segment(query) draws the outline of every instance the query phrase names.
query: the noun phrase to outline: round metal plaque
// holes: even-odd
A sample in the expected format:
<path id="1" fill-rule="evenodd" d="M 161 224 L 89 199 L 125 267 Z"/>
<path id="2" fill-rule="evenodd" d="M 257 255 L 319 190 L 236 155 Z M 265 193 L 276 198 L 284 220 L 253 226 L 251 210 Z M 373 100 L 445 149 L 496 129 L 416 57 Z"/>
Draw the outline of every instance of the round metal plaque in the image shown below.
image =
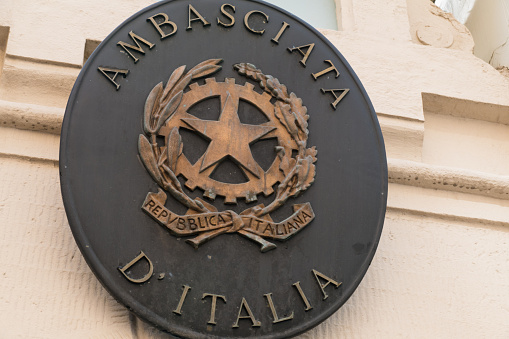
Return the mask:
<path id="1" fill-rule="evenodd" d="M 368 268 L 379 241 L 385 213 L 387 190 L 387 167 L 383 140 L 377 118 L 366 92 L 346 60 L 329 41 L 309 25 L 285 11 L 263 2 L 243 0 L 194 2 L 177 0 L 158 2 L 127 19 L 102 42 L 83 67 L 70 96 L 62 131 L 60 159 L 62 194 L 71 229 L 82 254 L 101 283 L 119 301 L 144 320 L 176 336 L 194 338 L 281 338 L 293 336 L 312 328 L 338 310 L 354 292 Z"/>

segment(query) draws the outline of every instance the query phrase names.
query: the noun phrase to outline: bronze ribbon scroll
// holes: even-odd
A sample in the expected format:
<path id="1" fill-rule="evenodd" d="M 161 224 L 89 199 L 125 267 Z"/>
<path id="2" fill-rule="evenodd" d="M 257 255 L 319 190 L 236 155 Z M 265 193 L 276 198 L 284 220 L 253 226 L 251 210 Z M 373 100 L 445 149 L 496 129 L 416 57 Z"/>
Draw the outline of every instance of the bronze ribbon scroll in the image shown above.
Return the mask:
<path id="1" fill-rule="evenodd" d="M 167 198 L 166 193 L 160 189 L 158 193 L 148 193 L 142 207 L 144 211 L 162 225 L 166 227 L 174 234 L 178 236 L 185 236 L 200 235 L 189 241 L 196 246 L 202 244 L 201 237 L 205 240 L 211 239 L 211 235 L 215 236 L 224 233 L 233 233 L 237 232 L 249 238 L 256 237 L 266 238 L 283 241 L 300 231 L 314 219 L 315 215 L 310 203 L 298 204 L 293 205 L 294 213 L 283 221 L 279 222 L 275 222 L 267 215 L 261 218 L 253 215 L 249 209 L 239 214 L 230 210 L 221 212 L 217 211 L 205 213 L 197 213 L 191 209 L 184 215 L 179 215 L 171 211 L 164 206 Z"/>

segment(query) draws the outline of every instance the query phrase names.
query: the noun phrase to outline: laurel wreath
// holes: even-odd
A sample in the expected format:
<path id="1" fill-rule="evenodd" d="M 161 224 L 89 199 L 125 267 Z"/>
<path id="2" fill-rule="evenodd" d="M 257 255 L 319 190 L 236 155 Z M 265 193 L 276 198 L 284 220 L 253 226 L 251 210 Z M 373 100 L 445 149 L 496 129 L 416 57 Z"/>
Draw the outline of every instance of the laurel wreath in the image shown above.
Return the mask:
<path id="1" fill-rule="evenodd" d="M 157 144 L 156 138 L 161 128 L 174 114 L 180 105 L 184 91 L 191 81 L 216 73 L 222 68 L 219 64 L 223 59 L 209 59 L 197 65 L 187 72 L 185 64 L 174 70 L 164 87 L 161 81 L 151 91 L 146 100 L 144 111 L 144 133 L 139 135 L 138 146 L 140 157 L 147 170 L 158 185 L 171 194 L 174 198 L 185 206 L 199 213 L 213 212 L 207 206 L 198 199 L 192 199 L 184 191 L 181 184 L 175 174 L 179 157 L 182 155 L 183 143 L 177 127 L 173 128 L 168 134 L 166 144 L 161 147 Z M 308 130 L 308 119 L 307 108 L 302 105 L 302 100 L 293 93 L 288 94 L 287 88 L 274 77 L 264 74 L 252 64 L 246 63 L 234 64 L 234 69 L 241 75 L 259 82 L 260 86 L 277 100 L 275 104 L 275 115 L 299 147 L 295 158 L 290 155 L 286 155 L 283 147 L 277 145 L 277 154 L 280 159 L 280 169 L 285 176 L 276 191 L 276 198 L 267 206 L 259 205 L 248 209 L 239 214 L 243 216 L 263 217 L 279 208 L 291 197 L 296 197 L 308 188 L 313 183 L 315 175 L 315 166 L 317 151 L 315 147 L 307 148 Z M 231 215 L 231 228 L 228 233 L 240 231 L 244 226 L 238 214 L 232 211 L 228 211 Z"/>

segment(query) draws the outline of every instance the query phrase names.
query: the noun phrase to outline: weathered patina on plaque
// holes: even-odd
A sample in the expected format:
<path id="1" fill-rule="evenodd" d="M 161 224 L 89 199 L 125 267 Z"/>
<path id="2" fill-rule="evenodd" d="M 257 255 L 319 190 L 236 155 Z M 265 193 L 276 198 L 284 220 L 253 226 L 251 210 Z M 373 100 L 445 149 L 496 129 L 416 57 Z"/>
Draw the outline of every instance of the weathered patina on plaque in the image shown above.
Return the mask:
<path id="1" fill-rule="evenodd" d="M 67 106 L 62 129 L 60 167 L 63 200 L 71 229 L 85 260 L 106 289 L 135 315 L 162 330 L 181 338 L 287 338 L 301 334 L 325 320 L 347 301 L 362 279 L 376 251 L 382 229 L 387 193 L 387 168 L 383 141 L 376 114 L 360 81 L 338 50 L 320 33 L 296 17 L 265 2 L 246 0 L 219 1 L 170 0 L 157 2 L 126 20 L 97 47 L 78 76 Z"/>
<path id="2" fill-rule="evenodd" d="M 223 233 L 238 233 L 260 244 L 262 253 L 277 247 L 264 238 L 284 241 L 307 226 L 315 217 L 310 203 L 293 205 L 294 214 L 280 222 L 274 222 L 269 214 L 284 205 L 289 198 L 297 196 L 307 189 L 315 180 L 316 147 L 307 148 L 308 120 L 307 108 L 302 105 L 302 100 L 292 93 L 274 77 L 264 74 L 252 64 L 242 63 L 233 66 L 239 73 L 258 82 L 264 90 L 263 94 L 256 93 L 252 84 L 239 85 L 231 78 L 219 83 L 213 78 L 206 78 L 203 86 L 191 81 L 214 74 L 221 69 L 221 59 L 210 59 L 202 62 L 187 72 L 185 65 L 174 70 L 166 84 L 158 83 L 147 97 L 144 114 L 144 134 L 140 134 L 138 145 L 140 156 L 147 170 L 155 181 L 174 198 L 188 208 L 186 215 L 179 215 L 164 207 L 168 195 L 163 191 L 147 194 L 142 209 L 177 236 L 196 236 L 186 241 L 195 247 Z M 273 185 L 278 184 L 274 200 L 267 206 L 260 204 L 238 213 L 231 210 L 221 211 L 199 198 L 193 199 L 187 195 L 178 179 L 177 175 L 182 175 L 187 179 L 186 186 L 193 191 L 198 186 L 204 190 L 204 197 L 214 200 L 217 194 L 225 197 L 225 203 L 235 204 L 237 198 L 243 198 L 248 202 L 256 201 L 258 194 L 263 193 L 267 196 L 274 194 Z M 178 128 L 190 129 L 211 140 L 206 151 L 193 165 L 183 153 L 183 142 Z M 262 170 L 253 157 L 249 145 L 261 139 L 276 137 L 278 141 L 277 152 L 278 156 L 267 171 Z M 234 184 L 217 181 L 210 177 L 219 163 L 229 156 L 242 168 L 249 181 L 239 184 Z M 221 110 L 219 121 L 199 119 L 187 112 L 193 105 L 211 97 L 219 97 Z M 241 123 L 237 112 L 240 100 L 245 100 L 259 108 L 269 121 L 263 124 L 255 125 Z M 164 146 L 157 145 L 156 136 L 164 136 Z M 272 97 L 276 99 L 275 105 L 270 102 Z M 184 93 L 187 86 L 191 89 Z M 294 150 L 297 156 L 292 156 Z"/>

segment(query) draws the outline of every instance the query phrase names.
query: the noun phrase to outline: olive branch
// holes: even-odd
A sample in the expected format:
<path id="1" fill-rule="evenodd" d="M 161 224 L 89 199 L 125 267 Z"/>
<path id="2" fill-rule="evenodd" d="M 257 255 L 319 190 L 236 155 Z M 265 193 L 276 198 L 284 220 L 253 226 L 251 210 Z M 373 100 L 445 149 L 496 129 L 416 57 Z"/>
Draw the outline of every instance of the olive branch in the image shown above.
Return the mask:
<path id="1" fill-rule="evenodd" d="M 200 200 L 190 198 L 184 191 L 175 174 L 178 159 L 182 153 L 183 147 L 182 139 L 177 128 L 172 128 L 167 137 L 167 144 L 160 148 L 157 143 L 156 138 L 161 128 L 167 120 L 171 118 L 179 106 L 182 99 L 184 90 L 192 80 L 204 77 L 219 71 L 222 67 L 218 65 L 223 59 L 209 59 L 197 65 L 184 74 L 186 66 L 184 65 L 174 70 L 165 87 L 161 81 L 150 92 L 145 102 L 143 123 L 145 135 L 139 134 L 138 147 L 141 160 L 152 177 L 162 188 L 171 193 L 174 198 L 189 208 L 199 212 L 211 212 Z"/>

